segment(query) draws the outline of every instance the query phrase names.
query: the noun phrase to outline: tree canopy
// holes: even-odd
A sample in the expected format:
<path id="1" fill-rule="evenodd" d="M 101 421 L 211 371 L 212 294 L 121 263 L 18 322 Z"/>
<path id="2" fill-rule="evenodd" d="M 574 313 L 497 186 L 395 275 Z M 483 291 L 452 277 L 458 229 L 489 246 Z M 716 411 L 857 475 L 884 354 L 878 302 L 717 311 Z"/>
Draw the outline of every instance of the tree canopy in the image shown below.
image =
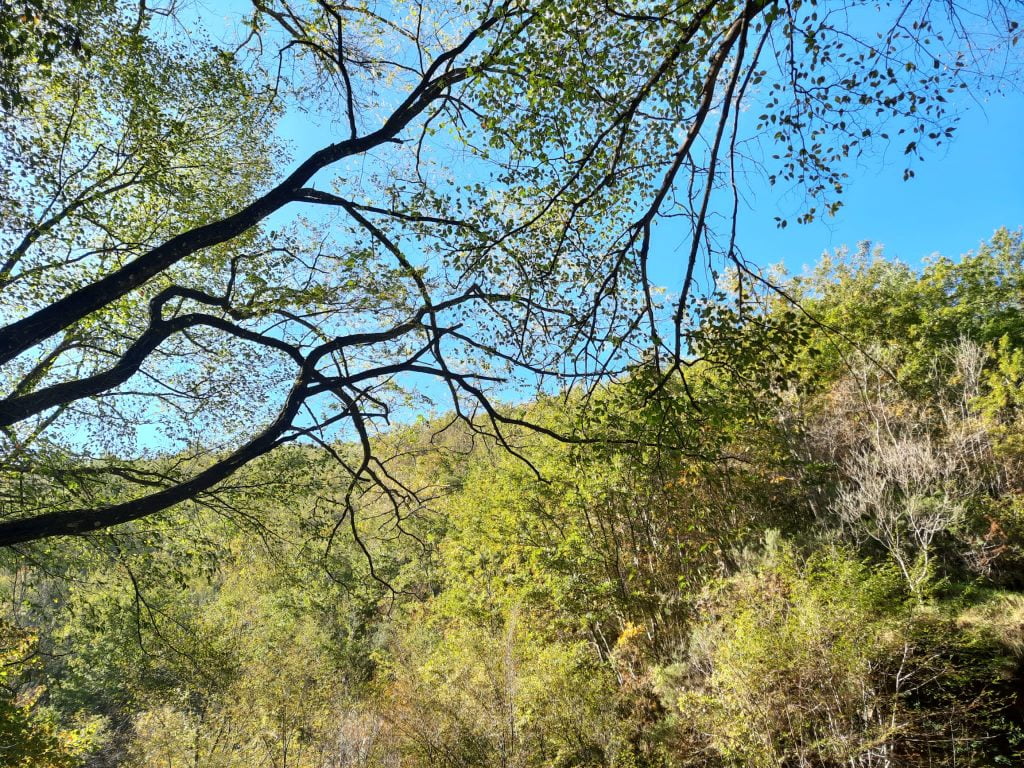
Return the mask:
<path id="1" fill-rule="evenodd" d="M 738 177 L 754 171 L 806 192 L 805 221 L 840 206 L 846 161 L 882 142 L 896 143 L 911 163 L 950 137 L 956 120 L 950 102 L 956 90 L 999 83 L 1016 36 L 1015 4 L 994 4 L 984 16 L 953 4 L 734 1 L 619 3 L 349 3 L 254 0 L 252 7 L 231 7 L 221 29 L 208 14 L 156 4 L 84 1 L 4 4 L 4 147 L 0 354 L 6 392 L 0 404 L 5 498 L 0 545 L 99 530 L 189 502 L 217 506 L 249 462 L 286 443 L 360 442 L 359 454 L 334 456 L 350 478 L 349 494 L 338 515 L 352 517 L 352 499 L 367 493 L 386 495 L 399 518 L 417 495 L 391 477 L 374 435 L 411 403 L 428 401 L 514 451 L 504 434 L 520 420 L 495 404 L 523 387 L 592 391 L 596 382 L 623 377 L 635 364 L 654 365 L 653 391 L 684 374 L 698 352 L 701 301 L 724 271 L 734 269 L 740 298 L 760 279 L 737 242 Z M 665 292 L 648 277 L 662 231 L 684 252 L 676 283 Z M 282 122 L 309 114 L 317 147 L 290 148 Z M 561 438 L 590 440 L 573 426 Z"/>

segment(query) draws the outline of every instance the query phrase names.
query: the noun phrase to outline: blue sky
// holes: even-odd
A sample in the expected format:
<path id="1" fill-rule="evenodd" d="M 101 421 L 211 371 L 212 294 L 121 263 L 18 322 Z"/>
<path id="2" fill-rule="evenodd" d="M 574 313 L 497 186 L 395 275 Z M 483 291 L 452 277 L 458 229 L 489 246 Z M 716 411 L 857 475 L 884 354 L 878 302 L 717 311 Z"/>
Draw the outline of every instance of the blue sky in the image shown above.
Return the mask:
<path id="1" fill-rule="evenodd" d="M 868 240 L 885 245 L 885 254 L 916 266 L 935 252 L 954 258 L 976 247 L 999 227 L 1014 229 L 1024 226 L 1024 92 L 1005 96 L 994 95 L 984 102 L 967 105 L 952 141 L 914 166 L 916 178 L 906 182 L 902 180 L 903 158 L 901 150 L 892 146 L 888 154 L 866 158 L 850 176 L 843 207 L 836 216 L 806 225 L 791 224 L 784 230 L 776 228 L 773 216 L 793 209 L 798 202 L 765 185 L 748 191 L 749 206 L 742 214 L 739 236 L 746 257 L 760 265 L 783 262 L 792 273 L 813 264 L 822 252 Z"/>

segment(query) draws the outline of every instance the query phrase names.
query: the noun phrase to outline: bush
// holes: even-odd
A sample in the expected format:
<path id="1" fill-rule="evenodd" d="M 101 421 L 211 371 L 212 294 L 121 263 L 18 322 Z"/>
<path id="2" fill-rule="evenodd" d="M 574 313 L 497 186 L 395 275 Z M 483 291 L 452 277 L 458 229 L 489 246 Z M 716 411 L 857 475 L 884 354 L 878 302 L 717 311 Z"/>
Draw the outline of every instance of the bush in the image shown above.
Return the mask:
<path id="1" fill-rule="evenodd" d="M 789 547 L 771 550 L 760 564 L 721 582 L 705 594 L 702 619 L 692 631 L 686 659 L 660 673 L 659 691 L 675 717 L 681 741 L 692 754 L 702 754 L 721 765 L 738 766 L 988 766 L 1019 758 L 1019 732 L 1008 716 L 1013 698 L 1010 655 L 989 632 L 977 627 L 961 627 L 949 617 L 905 599 L 895 570 L 868 566 L 841 551 L 819 554 L 802 563 Z"/>

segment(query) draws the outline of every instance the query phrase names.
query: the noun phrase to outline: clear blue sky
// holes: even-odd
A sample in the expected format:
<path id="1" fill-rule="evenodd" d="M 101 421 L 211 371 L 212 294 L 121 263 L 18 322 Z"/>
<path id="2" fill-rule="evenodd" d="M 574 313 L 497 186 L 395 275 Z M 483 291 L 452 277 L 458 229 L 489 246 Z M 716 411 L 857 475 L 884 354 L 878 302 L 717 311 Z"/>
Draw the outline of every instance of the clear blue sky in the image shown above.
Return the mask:
<path id="1" fill-rule="evenodd" d="M 953 141 L 913 166 L 917 177 L 909 181 L 902 181 L 903 157 L 900 149 L 892 146 L 887 156 L 867 157 L 850 175 L 843 207 L 836 217 L 804 225 L 792 224 L 782 231 L 776 227 L 773 216 L 790 214 L 798 202 L 765 185 L 748 193 L 749 207 L 743 211 L 738 235 L 746 257 L 760 265 L 782 262 L 794 273 L 814 263 L 823 251 L 868 240 L 885 245 L 885 254 L 917 266 L 925 258 L 937 252 L 954 258 L 978 245 L 1000 227 L 1014 229 L 1024 226 L 1024 93 L 993 97 L 984 103 L 966 106 Z"/>

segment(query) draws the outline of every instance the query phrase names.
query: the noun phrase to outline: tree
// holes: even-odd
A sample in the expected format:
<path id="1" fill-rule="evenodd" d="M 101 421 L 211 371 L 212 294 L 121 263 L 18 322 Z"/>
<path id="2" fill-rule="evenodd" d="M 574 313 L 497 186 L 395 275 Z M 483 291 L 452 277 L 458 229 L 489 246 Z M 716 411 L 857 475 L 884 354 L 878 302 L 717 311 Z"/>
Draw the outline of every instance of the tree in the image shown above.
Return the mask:
<path id="1" fill-rule="evenodd" d="M 35 766 L 42 768 L 69 768 L 79 764 L 82 757 L 96 746 L 98 722 L 83 723 L 78 729 L 61 729 L 53 713 L 36 705 L 44 691 L 40 686 L 18 688 L 13 671 L 30 664 L 35 653 L 36 639 L 4 621 L 0 623 L 0 752 L 6 765 L 16 768 Z"/>
<path id="2" fill-rule="evenodd" d="M 0 545 L 105 529 L 186 503 L 222 504 L 250 461 L 289 441 L 320 444 L 350 476 L 335 516 L 352 527 L 358 501 L 369 493 L 392 506 L 397 524 L 418 495 L 393 477 L 374 443 L 374 432 L 414 398 L 445 394 L 457 420 L 511 449 L 504 431 L 519 420 L 500 411 L 495 398 L 521 385 L 589 388 L 642 360 L 656 371 L 654 390 L 685 370 L 696 319 L 693 299 L 724 266 L 733 265 L 744 282 L 755 279 L 736 241 L 737 175 L 753 166 L 750 140 L 770 148 L 769 178 L 807 190 L 806 221 L 841 204 L 844 160 L 867 152 L 875 141 L 898 141 L 909 160 L 949 138 L 955 121 L 948 99 L 979 71 L 998 74 L 984 54 L 1016 40 L 1015 3 L 996 4 L 982 20 L 955 4 L 891 3 L 736 0 L 618 3 L 484 2 L 470 5 L 254 0 L 250 13 L 213 41 L 209 19 L 171 15 L 174 8 L 116 2 L 102 21 L 76 32 L 91 58 L 47 56 L 48 69 L 14 63 L 20 108 L 5 115 L 1 136 L 8 163 L 0 190 L 4 215 L 0 355 L 6 395 L 0 403 L 5 483 Z M 285 172 L 274 119 L 301 109 L 330 121 L 332 138 Z M 648 275 L 659 221 L 683 220 L 683 269 L 673 294 L 661 299 Z M 859 38 L 846 31 L 852 17 L 879 31 Z M 356 454 L 336 450 L 343 437 L 358 443 Z M 148 451 L 162 460 L 130 462 Z"/>
<path id="3" fill-rule="evenodd" d="M 5 0 L 0 6 L 0 102 L 0 108 L 8 110 L 25 105 L 27 100 L 21 86 L 27 70 L 46 70 L 62 57 L 87 57 L 90 51 L 83 46 L 83 32 L 89 25 L 97 23 L 107 9 L 106 0 Z"/>

